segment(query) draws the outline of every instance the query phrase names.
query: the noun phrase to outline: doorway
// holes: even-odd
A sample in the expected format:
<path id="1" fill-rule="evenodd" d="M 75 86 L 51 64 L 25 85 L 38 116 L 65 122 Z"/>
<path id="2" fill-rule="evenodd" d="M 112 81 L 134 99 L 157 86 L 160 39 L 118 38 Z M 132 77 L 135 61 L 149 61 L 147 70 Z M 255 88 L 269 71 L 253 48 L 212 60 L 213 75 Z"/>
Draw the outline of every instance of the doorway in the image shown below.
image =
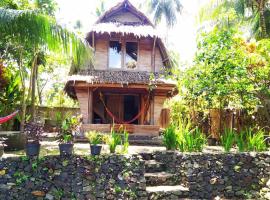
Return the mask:
<path id="1" fill-rule="evenodd" d="M 139 110 L 139 96 L 129 95 L 125 95 L 124 98 L 124 121 L 129 121 L 131 120 L 138 114 Z M 134 124 L 138 124 L 138 119 L 131 123 Z"/>
<path id="2" fill-rule="evenodd" d="M 106 104 L 108 108 L 114 115 L 115 116 L 121 120 L 126 122 L 132 120 L 139 112 L 140 101 L 139 95 L 123 95 L 109 94 L 111 95 L 106 95 Z M 106 115 L 106 121 L 109 123 L 113 123 L 112 117 L 107 114 Z M 139 124 L 139 120 L 137 118 L 135 121 L 130 124 Z"/>

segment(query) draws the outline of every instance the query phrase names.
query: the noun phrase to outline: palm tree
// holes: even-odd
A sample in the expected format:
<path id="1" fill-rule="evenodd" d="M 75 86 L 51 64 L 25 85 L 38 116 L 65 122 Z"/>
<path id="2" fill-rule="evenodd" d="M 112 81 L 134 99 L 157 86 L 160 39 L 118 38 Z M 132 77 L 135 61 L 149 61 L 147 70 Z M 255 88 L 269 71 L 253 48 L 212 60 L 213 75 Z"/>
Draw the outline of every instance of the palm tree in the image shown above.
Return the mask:
<path id="1" fill-rule="evenodd" d="M 260 39 L 267 38 L 270 34 L 270 0 L 214 0 L 208 5 L 202 9 L 200 15 L 201 21 L 210 20 L 216 21 L 218 24 L 222 24 L 224 21 L 223 17 L 226 15 L 227 25 L 235 25 L 239 26 L 239 23 L 244 23 L 244 24 L 248 22 L 248 25 L 251 25 L 252 32 L 255 37 Z M 236 14 L 236 18 L 234 15 L 234 23 L 232 23 L 232 10 Z"/>
<path id="2" fill-rule="evenodd" d="M 161 21 L 163 17 L 165 18 L 167 25 L 170 28 L 174 26 L 177 21 L 177 13 L 180 13 L 182 9 L 182 5 L 180 1 L 181 0 L 150 0 L 150 12 L 153 13 L 154 13 L 154 23 L 157 24 Z"/>
<path id="3" fill-rule="evenodd" d="M 35 89 L 39 56 L 41 51 L 51 51 L 63 54 L 72 57 L 73 63 L 73 71 L 78 70 L 80 66 L 84 65 L 84 60 L 91 60 L 91 51 L 84 41 L 80 39 L 74 34 L 59 26 L 54 19 L 46 15 L 42 15 L 35 11 L 23 10 L 17 10 L 0 8 L 0 38 L 9 38 L 13 43 L 18 45 L 21 52 L 27 49 L 32 53 L 31 66 L 31 76 L 30 80 L 31 84 L 32 102 L 32 116 L 35 117 Z M 22 63 L 22 56 L 19 56 L 19 61 L 18 61 L 21 74 L 20 75 L 22 83 L 23 92 L 22 107 L 22 125 L 24 122 L 25 112 L 26 108 L 25 89 L 25 74 L 26 68 Z"/>
<path id="4" fill-rule="evenodd" d="M 100 4 L 96 9 L 95 13 L 97 17 L 100 17 L 104 12 L 105 14 L 105 0 L 101 0 Z"/>

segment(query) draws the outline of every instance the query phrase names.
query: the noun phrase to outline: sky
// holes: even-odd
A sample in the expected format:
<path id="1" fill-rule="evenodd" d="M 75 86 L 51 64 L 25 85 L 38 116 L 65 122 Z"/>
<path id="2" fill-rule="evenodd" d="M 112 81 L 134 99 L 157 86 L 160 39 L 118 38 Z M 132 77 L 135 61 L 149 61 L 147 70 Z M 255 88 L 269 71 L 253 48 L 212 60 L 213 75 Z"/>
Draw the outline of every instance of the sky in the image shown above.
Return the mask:
<path id="1" fill-rule="evenodd" d="M 167 29 L 164 23 L 162 23 L 157 27 L 165 36 L 168 32 L 169 38 L 167 48 L 176 52 L 179 53 L 180 57 L 182 63 L 191 63 L 193 57 L 196 50 L 196 39 L 197 31 L 201 25 L 197 23 L 197 18 L 200 8 L 211 0 L 181 0 L 183 7 L 182 13 L 178 17 L 177 23 L 172 29 L 166 30 Z M 71 29 L 73 28 L 77 20 L 81 20 L 83 27 L 81 31 L 85 34 L 90 30 L 91 26 L 97 19 L 95 12 L 96 8 L 100 5 L 100 0 L 56 0 L 58 4 L 59 8 L 56 15 L 59 23 Z M 120 0 L 106 1 L 106 10 L 113 6 L 117 4 Z M 136 6 L 140 5 L 139 4 L 145 2 L 142 0 L 129 0 Z"/>

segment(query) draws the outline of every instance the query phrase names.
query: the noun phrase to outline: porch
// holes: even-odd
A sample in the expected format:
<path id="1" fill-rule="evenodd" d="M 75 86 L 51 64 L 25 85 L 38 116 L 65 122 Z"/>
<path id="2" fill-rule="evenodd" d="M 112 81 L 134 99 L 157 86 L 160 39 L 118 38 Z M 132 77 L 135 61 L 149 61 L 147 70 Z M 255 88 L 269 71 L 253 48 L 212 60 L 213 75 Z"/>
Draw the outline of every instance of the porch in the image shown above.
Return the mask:
<path id="1" fill-rule="evenodd" d="M 147 136 L 152 137 L 159 136 L 160 130 L 160 126 L 158 125 L 145 125 L 127 124 L 124 125 L 116 124 L 114 126 L 111 124 L 83 124 L 82 128 L 84 132 L 85 131 L 89 131 L 94 130 L 105 133 L 109 133 L 113 127 L 117 132 L 121 126 L 128 131 L 130 135 L 143 136 Z"/>

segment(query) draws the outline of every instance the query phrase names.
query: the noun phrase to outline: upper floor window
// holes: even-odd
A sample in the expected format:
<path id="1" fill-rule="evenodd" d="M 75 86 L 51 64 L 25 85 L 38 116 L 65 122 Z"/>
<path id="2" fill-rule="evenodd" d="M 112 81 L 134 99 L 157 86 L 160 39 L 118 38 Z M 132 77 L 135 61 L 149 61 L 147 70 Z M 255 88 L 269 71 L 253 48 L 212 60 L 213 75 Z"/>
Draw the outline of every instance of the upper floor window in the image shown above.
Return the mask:
<path id="1" fill-rule="evenodd" d="M 121 45 L 122 44 L 118 41 L 110 41 L 109 48 L 109 68 L 115 68 L 113 69 L 121 68 L 122 53 L 121 48 L 122 50 Z"/>
<path id="2" fill-rule="evenodd" d="M 137 42 L 126 42 L 126 46 L 125 50 L 126 48 L 125 59 L 125 67 L 129 69 L 133 69 L 136 68 L 137 64 L 138 52 L 138 46 Z"/>
<path id="3" fill-rule="evenodd" d="M 109 44 L 109 68 L 114 69 L 126 68 L 127 69 L 135 69 L 137 65 L 138 55 L 138 43 L 136 42 L 124 42 L 124 40 L 121 44 L 119 41 L 110 41 Z"/>

